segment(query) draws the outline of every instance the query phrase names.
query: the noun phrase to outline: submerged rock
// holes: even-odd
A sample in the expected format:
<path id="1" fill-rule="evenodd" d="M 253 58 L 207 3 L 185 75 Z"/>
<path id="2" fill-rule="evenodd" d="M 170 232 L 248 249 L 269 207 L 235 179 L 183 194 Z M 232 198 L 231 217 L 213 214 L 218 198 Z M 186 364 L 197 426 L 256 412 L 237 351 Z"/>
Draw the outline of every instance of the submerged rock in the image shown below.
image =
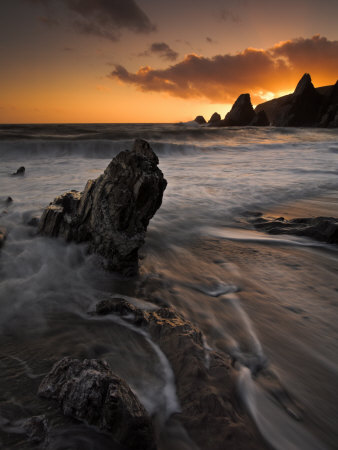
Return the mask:
<path id="1" fill-rule="evenodd" d="M 320 241 L 332 244 L 338 244 L 338 218 L 328 217 L 304 218 L 297 218 L 289 220 L 286 220 L 282 217 L 274 219 L 261 217 L 261 218 L 250 220 L 256 228 L 272 234 L 287 234 L 308 237 Z"/>
<path id="2" fill-rule="evenodd" d="M 3 246 L 7 237 L 7 229 L 4 227 L 0 227 L 0 249 Z"/>
<path id="3" fill-rule="evenodd" d="M 251 103 L 250 94 L 241 94 L 237 99 L 231 109 L 229 113 L 225 116 L 225 118 L 222 122 L 222 126 L 244 126 L 249 125 L 254 118 L 256 116 Z"/>
<path id="4" fill-rule="evenodd" d="M 18 168 L 16 172 L 11 175 L 13 176 L 23 176 L 25 173 L 25 168 L 26 167 L 22 166 Z"/>
<path id="5" fill-rule="evenodd" d="M 206 122 L 205 118 L 202 116 L 200 115 L 198 116 L 193 120 L 199 124 L 205 124 Z"/>
<path id="6" fill-rule="evenodd" d="M 44 235 L 56 237 L 61 236 L 68 241 L 83 242 L 89 242 L 89 251 L 97 253 L 106 259 L 106 268 L 128 274 L 133 274 L 137 271 L 138 261 L 138 250 L 144 242 L 146 230 L 150 220 L 161 205 L 163 194 L 167 184 L 160 169 L 157 167 L 159 162 L 157 157 L 147 142 L 137 139 L 134 144 L 132 151 L 125 150 L 119 153 L 110 163 L 103 174 L 95 180 L 88 180 L 84 192 L 70 191 L 56 198 L 45 210 L 40 220 L 39 232 Z"/>
<path id="7" fill-rule="evenodd" d="M 44 378 L 39 387 L 38 394 L 42 397 L 57 400 L 64 414 L 98 427 L 111 433 L 116 441 L 129 449 L 142 450 L 152 450 L 156 449 L 155 438 L 151 421 L 146 411 L 129 387 L 124 381 L 113 373 L 106 362 L 99 360 L 86 360 L 82 361 L 66 357 L 55 364 L 49 374 Z"/>
<path id="8" fill-rule="evenodd" d="M 27 436 L 29 441 L 33 443 L 38 444 L 44 442 L 46 445 L 48 441 L 48 423 L 45 415 L 38 416 L 34 416 L 25 420 L 22 426 L 24 431 Z"/>

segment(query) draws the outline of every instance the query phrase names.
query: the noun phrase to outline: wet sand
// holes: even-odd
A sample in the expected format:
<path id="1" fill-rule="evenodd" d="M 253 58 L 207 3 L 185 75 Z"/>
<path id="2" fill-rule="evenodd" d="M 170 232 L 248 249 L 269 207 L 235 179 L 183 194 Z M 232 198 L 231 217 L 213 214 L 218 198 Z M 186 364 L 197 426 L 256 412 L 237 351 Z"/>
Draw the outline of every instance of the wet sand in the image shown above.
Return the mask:
<path id="1" fill-rule="evenodd" d="M 172 248 L 160 259 L 150 252 L 145 259 L 144 268 L 151 273 L 157 273 L 156 279 L 148 280 L 145 294 L 152 298 L 164 300 L 181 312 L 203 331 L 210 347 L 221 354 L 231 354 L 238 371 L 238 392 L 265 439 L 277 449 L 316 449 L 335 448 L 338 441 L 338 390 L 336 381 L 338 372 L 338 330 L 336 324 L 338 309 L 338 248 L 315 242 L 308 239 L 266 235 L 260 232 L 241 228 L 225 228 L 213 237 L 207 236 L 195 240 L 189 249 Z M 330 192 L 324 196 L 287 203 L 263 213 L 268 216 L 289 218 L 327 216 L 337 216 L 338 206 L 338 192 Z M 243 386 L 243 368 L 249 368 L 251 374 Z"/>

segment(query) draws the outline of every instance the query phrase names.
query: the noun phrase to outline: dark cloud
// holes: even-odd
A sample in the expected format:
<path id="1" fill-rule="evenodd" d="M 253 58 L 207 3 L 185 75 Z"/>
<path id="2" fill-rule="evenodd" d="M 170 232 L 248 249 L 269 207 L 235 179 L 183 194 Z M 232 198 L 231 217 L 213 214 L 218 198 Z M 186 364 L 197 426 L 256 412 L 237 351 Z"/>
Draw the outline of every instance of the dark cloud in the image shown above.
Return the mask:
<path id="1" fill-rule="evenodd" d="M 158 70 L 148 67 L 142 67 L 135 73 L 130 73 L 122 66 L 116 65 L 114 71 L 109 74 L 110 78 L 118 79 L 123 82 L 134 85 L 142 91 L 152 91 L 163 92 L 182 98 L 195 98 L 204 97 L 216 102 L 233 102 L 240 93 L 250 92 L 254 103 L 264 100 L 264 95 L 269 92 L 275 92 L 279 90 L 290 89 L 301 75 L 305 72 L 309 72 L 315 77 L 321 77 L 327 70 L 327 75 L 332 77 L 333 83 L 338 72 L 338 41 L 329 41 L 325 38 L 315 36 L 309 39 L 297 39 L 284 42 L 266 50 L 259 50 L 249 48 L 240 53 L 234 55 L 228 54 L 215 56 L 211 58 L 190 54 L 176 64 L 162 70 Z"/>
<path id="2" fill-rule="evenodd" d="M 72 22 L 76 30 L 80 33 L 97 36 L 114 41 L 119 40 L 121 28 L 128 29 L 137 33 L 149 33 L 155 31 L 156 27 L 150 20 L 146 14 L 137 4 L 134 0 L 25 0 L 33 3 L 48 6 L 54 5 L 55 9 L 62 3 L 73 15 Z"/>
<path id="3" fill-rule="evenodd" d="M 140 56 L 150 56 L 148 55 L 153 54 L 157 55 L 162 58 L 169 61 L 176 61 L 179 55 L 175 50 L 171 49 L 169 45 L 163 42 L 155 42 L 150 45 L 149 49 L 139 55 Z"/>
<path id="4" fill-rule="evenodd" d="M 222 9 L 220 12 L 220 16 L 221 20 L 226 21 L 231 21 L 237 23 L 238 23 L 241 21 L 240 16 L 236 13 L 229 9 Z"/>

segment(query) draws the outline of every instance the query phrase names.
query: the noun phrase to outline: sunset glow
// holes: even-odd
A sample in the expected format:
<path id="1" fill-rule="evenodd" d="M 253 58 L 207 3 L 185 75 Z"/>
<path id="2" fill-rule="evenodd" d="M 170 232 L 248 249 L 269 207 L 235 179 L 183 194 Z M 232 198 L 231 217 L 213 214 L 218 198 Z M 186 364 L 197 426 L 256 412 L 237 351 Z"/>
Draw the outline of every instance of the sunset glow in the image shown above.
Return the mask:
<path id="1" fill-rule="evenodd" d="M 93 122 L 174 122 L 191 120 L 198 114 L 209 116 L 216 110 L 223 116 L 240 93 L 250 92 L 253 105 L 293 91 L 297 82 L 304 72 L 310 72 L 315 86 L 334 84 L 338 73 L 338 34 L 335 19 L 338 13 L 337 3 L 313 1 L 306 2 L 306 14 L 299 4 L 286 1 L 282 10 L 278 5 L 272 10 L 266 1 L 242 1 L 235 5 L 224 7 L 225 2 L 215 1 L 209 6 L 198 0 L 192 12 L 188 2 L 173 2 L 170 12 L 167 5 L 160 5 L 153 1 L 130 2 L 129 12 L 120 17 L 114 7 L 114 1 L 108 9 L 106 2 L 88 2 L 88 8 L 84 9 L 67 0 L 56 2 L 52 0 L 13 0 L 2 5 L 1 24 L 0 123 Z M 283 20 L 292 9 L 293 22 Z M 109 19 L 103 19 L 105 13 Z"/>

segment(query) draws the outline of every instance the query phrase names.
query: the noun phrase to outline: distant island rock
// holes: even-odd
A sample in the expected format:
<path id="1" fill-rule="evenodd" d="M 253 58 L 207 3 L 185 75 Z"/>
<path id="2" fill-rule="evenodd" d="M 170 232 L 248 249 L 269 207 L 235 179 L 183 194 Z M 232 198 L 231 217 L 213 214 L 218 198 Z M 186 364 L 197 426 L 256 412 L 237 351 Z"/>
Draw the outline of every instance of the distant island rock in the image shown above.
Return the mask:
<path id="1" fill-rule="evenodd" d="M 204 117 L 200 115 L 198 116 L 193 120 L 196 122 L 201 125 L 204 124 L 206 124 L 207 123 Z"/>
<path id="2" fill-rule="evenodd" d="M 255 116 L 255 113 L 251 103 L 250 94 L 246 93 L 247 94 L 241 94 L 237 99 L 231 109 L 226 115 L 224 120 L 221 126 L 242 126 L 249 125 Z"/>
<path id="3" fill-rule="evenodd" d="M 310 74 L 305 73 L 297 84 L 295 91 L 291 94 L 281 97 L 259 104 L 254 110 L 251 103 L 250 94 L 241 94 L 223 120 L 218 113 L 214 113 L 208 122 L 208 126 L 216 126 L 220 127 L 235 126 L 268 126 L 270 125 L 280 127 L 338 127 L 338 81 L 333 85 L 316 88 L 313 86 Z"/>
<path id="4" fill-rule="evenodd" d="M 208 124 L 214 125 L 215 124 L 219 124 L 219 123 L 221 120 L 221 115 L 216 112 L 214 113 L 213 113 L 208 122 Z"/>
<path id="5" fill-rule="evenodd" d="M 158 167 L 158 158 L 146 141 L 137 138 L 131 151 L 126 150 L 119 153 L 110 163 L 103 174 L 95 180 L 88 180 L 84 192 L 70 191 L 58 197 L 45 209 L 39 223 L 39 232 L 43 235 L 54 237 L 63 237 L 68 241 L 87 242 L 89 251 L 103 256 L 107 269 L 120 272 L 127 275 L 132 275 L 137 272 L 138 262 L 138 250 L 143 245 L 148 223 L 161 205 L 163 194 L 167 184 L 161 171 Z"/>

